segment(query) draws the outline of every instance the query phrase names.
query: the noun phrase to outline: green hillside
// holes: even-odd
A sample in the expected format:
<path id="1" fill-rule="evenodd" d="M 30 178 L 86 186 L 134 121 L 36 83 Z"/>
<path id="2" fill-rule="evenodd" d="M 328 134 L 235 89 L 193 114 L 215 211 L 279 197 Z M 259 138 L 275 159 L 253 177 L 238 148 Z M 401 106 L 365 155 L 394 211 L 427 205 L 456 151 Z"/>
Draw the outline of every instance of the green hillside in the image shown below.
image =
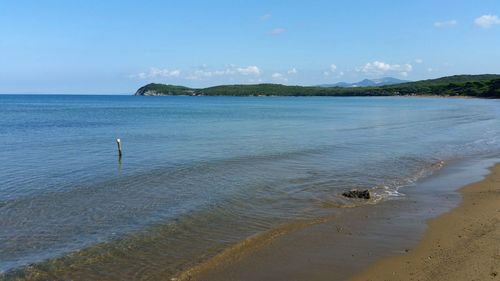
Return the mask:
<path id="1" fill-rule="evenodd" d="M 463 96 L 493 98 L 500 98 L 500 75 L 486 74 L 488 75 L 459 75 L 393 85 L 374 87 L 343 88 L 337 87 L 330 88 L 320 87 L 289 86 L 277 84 L 232 85 L 224 85 L 200 89 L 194 89 L 181 86 L 158 84 L 149 84 L 140 88 L 134 95 L 152 96 L 173 95 L 196 95 L 219 96 L 401 96 L 407 96 L 411 95 L 422 96 L 428 96 L 432 95 L 443 96 Z"/>

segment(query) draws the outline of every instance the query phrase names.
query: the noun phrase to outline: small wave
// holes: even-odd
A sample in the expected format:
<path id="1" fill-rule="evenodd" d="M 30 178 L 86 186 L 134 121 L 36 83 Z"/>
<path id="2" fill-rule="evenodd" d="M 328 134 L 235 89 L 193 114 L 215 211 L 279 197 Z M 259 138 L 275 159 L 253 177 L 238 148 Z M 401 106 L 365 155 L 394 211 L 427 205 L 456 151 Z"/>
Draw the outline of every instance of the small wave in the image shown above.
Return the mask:
<path id="1" fill-rule="evenodd" d="M 342 192 L 335 194 L 332 198 L 328 198 L 324 200 L 320 200 L 320 206 L 324 208 L 353 208 L 376 204 L 385 200 L 397 199 L 405 196 L 405 194 L 399 190 L 402 188 L 410 186 L 421 179 L 429 176 L 442 169 L 445 165 L 445 161 L 439 160 L 418 170 L 417 172 L 410 176 L 394 182 L 391 184 L 380 184 L 370 188 L 357 187 L 353 188 L 344 189 L 344 191 L 355 189 L 366 189 L 370 191 L 371 197 L 369 200 L 364 199 L 348 198 L 342 195 Z"/>

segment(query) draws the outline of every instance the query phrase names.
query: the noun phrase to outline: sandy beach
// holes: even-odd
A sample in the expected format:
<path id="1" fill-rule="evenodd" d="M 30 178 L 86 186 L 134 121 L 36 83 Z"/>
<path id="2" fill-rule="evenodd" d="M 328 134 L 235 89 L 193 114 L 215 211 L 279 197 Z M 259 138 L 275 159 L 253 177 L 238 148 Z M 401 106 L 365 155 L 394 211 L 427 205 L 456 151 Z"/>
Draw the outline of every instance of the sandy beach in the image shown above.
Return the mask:
<path id="1" fill-rule="evenodd" d="M 420 243 L 405 255 L 388 258 L 376 263 L 363 273 L 351 280 L 368 280 L 499 280 L 500 266 L 500 165 L 496 165 L 489 176 L 483 181 L 469 185 L 461 189 L 464 199 L 459 207 L 439 217 L 428 221 L 429 227 Z"/>
<path id="2" fill-rule="evenodd" d="M 473 182 L 478 173 L 474 177 L 466 173 L 473 169 L 457 168 L 425 181 L 414 191 L 408 191 L 412 200 L 397 200 L 366 208 L 356 208 L 347 210 L 335 218 L 321 223 L 302 228 L 282 236 L 262 247 L 246 252 L 236 248 L 238 255 L 229 250 L 215 259 L 180 276 L 179 280 L 383 280 L 496 280 L 500 267 L 500 165 L 496 165 L 484 180 L 463 187 L 458 194 L 450 187 L 445 191 L 436 192 L 437 188 L 444 185 L 455 186 L 454 190 L 462 183 Z M 435 196 L 429 196 L 433 189 Z"/>

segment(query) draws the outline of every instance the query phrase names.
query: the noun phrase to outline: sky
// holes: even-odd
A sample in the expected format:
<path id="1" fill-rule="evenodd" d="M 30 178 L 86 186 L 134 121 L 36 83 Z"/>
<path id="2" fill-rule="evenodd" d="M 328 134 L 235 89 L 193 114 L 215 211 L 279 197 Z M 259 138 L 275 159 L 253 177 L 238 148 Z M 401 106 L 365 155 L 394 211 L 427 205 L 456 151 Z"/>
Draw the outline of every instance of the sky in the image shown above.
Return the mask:
<path id="1" fill-rule="evenodd" d="M 301 1 L 297 0 L 277 1 L 269 0 L 157 1 L 107 0 L 0 0 L 0 93 L 95 94 L 130 94 L 143 85 L 154 82 L 199 87 L 228 84 L 280 83 L 290 85 L 312 85 L 336 83 L 342 81 L 353 82 L 368 78 L 393 77 L 406 80 L 418 80 L 458 74 L 500 73 L 500 0 L 429 0 L 409 1 L 377 0 Z"/>

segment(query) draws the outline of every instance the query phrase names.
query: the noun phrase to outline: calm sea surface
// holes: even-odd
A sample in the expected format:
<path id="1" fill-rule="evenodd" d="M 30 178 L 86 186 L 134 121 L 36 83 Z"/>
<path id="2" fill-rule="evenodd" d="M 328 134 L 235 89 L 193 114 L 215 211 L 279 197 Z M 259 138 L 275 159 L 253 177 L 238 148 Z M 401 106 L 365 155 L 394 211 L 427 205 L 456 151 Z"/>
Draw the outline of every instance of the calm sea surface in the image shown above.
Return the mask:
<path id="1" fill-rule="evenodd" d="M 356 187 L 372 189 L 375 197 L 368 205 L 404 196 L 404 189 L 450 162 L 470 157 L 489 157 L 500 152 L 500 102 L 496 100 L 421 98 L 374 98 L 176 97 L 0 95 L 0 272 L 56 258 L 45 270 L 63 270 L 71 263 L 80 276 L 97 276 L 114 271 L 138 277 L 145 275 L 172 274 L 241 240 L 291 222 L 305 221 L 334 213 L 336 209 L 367 203 L 340 198 L 341 191 Z M 123 158 L 117 157 L 116 138 L 123 140 Z"/>

